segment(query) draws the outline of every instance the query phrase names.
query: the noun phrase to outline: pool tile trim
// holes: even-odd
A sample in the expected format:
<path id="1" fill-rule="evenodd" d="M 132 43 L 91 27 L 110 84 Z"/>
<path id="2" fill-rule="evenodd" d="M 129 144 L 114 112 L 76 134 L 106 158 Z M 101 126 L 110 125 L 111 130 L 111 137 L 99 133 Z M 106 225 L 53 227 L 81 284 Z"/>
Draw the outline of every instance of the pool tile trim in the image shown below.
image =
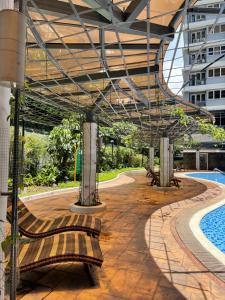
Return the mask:
<path id="1" fill-rule="evenodd" d="M 220 260 L 217 258 L 215 252 L 212 254 L 215 247 L 204 235 L 201 231 L 199 224 L 202 217 L 210 211 L 214 209 L 211 207 L 217 203 L 217 206 L 222 205 L 222 201 L 224 200 L 225 188 L 220 184 L 213 182 L 217 187 L 219 191 L 219 195 L 213 192 L 209 189 L 201 195 L 205 198 L 201 203 L 192 207 L 187 209 L 177 216 L 173 222 L 174 229 L 175 229 L 177 234 L 176 238 L 180 245 L 182 242 L 185 247 L 186 245 L 186 251 L 189 250 L 190 257 L 194 258 L 196 262 L 200 263 L 204 269 L 209 271 L 213 275 L 220 280 L 225 284 L 225 267 L 224 254 L 221 253 L 222 259 Z M 213 183 L 205 179 L 191 178 L 195 180 L 207 184 L 207 182 Z M 213 197 L 209 197 L 211 193 Z M 195 200 L 195 196 L 192 200 Z"/>
<path id="2" fill-rule="evenodd" d="M 154 212 L 149 218 L 145 227 L 145 239 L 151 256 L 160 269 L 162 273 L 186 299 L 195 299 L 199 294 L 200 300 L 204 293 L 204 299 L 220 299 L 224 292 L 225 286 L 225 282 L 223 278 L 224 265 L 218 263 L 212 255 L 210 256 L 195 237 L 189 227 L 189 220 L 195 211 L 202 208 L 202 205 L 207 206 L 217 200 L 224 192 L 221 185 L 204 180 L 197 180 L 206 186 L 207 190 L 197 196 L 176 202 L 162 207 Z M 196 180 L 179 173 L 175 176 L 184 177 L 190 180 Z M 208 263 L 208 267 L 200 261 L 203 256 Z M 186 217 L 186 222 L 183 221 Z"/>

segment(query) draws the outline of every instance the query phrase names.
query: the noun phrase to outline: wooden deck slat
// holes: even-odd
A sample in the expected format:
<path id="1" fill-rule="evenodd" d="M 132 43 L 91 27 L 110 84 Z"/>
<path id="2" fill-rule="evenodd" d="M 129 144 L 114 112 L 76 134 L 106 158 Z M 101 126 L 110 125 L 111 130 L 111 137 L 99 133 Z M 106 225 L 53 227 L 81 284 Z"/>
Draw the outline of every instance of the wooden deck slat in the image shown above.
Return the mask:
<path id="1" fill-rule="evenodd" d="M 27 208 L 24 203 L 20 200 L 18 200 L 19 216 L 18 223 L 19 227 L 19 231 L 24 235 L 28 237 L 34 238 L 38 238 L 48 236 L 62 232 L 69 231 L 83 231 L 87 232 L 91 234 L 98 235 L 100 234 L 101 227 L 101 223 L 100 219 L 95 218 L 91 216 L 80 215 L 76 215 L 72 214 L 67 216 L 65 216 L 50 220 L 46 219 L 39 219 L 34 216 Z M 10 196 L 8 200 L 7 217 L 9 222 L 11 222 L 11 201 Z"/>
<path id="2" fill-rule="evenodd" d="M 60 262 L 77 261 L 86 263 L 90 263 L 101 267 L 103 260 L 102 254 L 100 248 L 98 239 L 86 235 L 86 234 L 71 232 L 67 232 L 40 239 L 36 239 L 19 245 L 18 257 L 19 265 L 21 272 L 22 272 L 34 269 L 40 266 L 48 265 L 54 263 Z M 7 264 L 6 269 L 8 273 L 10 266 L 9 258 L 9 254 L 7 257 Z M 93 243 L 98 249 L 97 251 L 93 251 Z"/>

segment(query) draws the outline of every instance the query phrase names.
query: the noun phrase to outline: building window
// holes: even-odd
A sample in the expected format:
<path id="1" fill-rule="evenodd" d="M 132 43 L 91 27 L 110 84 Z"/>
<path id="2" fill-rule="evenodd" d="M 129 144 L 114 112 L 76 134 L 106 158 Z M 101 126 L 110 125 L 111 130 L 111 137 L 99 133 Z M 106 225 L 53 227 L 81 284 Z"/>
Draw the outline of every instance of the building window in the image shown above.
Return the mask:
<path id="1" fill-rule="evenodd" d="M 220 68 L 212 69 L 208 70 L 208 77 L 216 77 L 225 76 L 225 67 Z"/>
<path id="2" fill-rule="evenodd" d="M 195 104 L 196 104 L 197 101 L 197 104 L 199 104 L 203 102 L 205 102 L 205 93 L 199 93 L 197 94 L 192 94 L 190 98 L 192 103 Z"/>
<path id="3" fill-rule="evenodd" d="M 203 15 L 198 14 L 197 16 L 196 14 L 196 21 L 201 21 L 206 19 L 206 17 L 207 16 Z"/>
<path id="4" fill-rule="evenodd" d="M 208 77 L 213 77 L 213 70 L 208 70 Z"/>
<path id="5" fill-rule="evenodd" d="M 214 95 L 215 99 L 220 99 L 220 92 L 221 91 L 217 90 L 215 92 L 214 90 Z"/>
<path id="6" fill-rule="evenodd" d="M 206 37 L 205 32 L 205 30 L 201 30 L 203 31 L 192 32 L 191 35 L 191 42 L 194 43 L 201 42 L 205 40 L 205 35 Z"/>
<path id="7" fill-rule="evenodd" d="M 216 116 L 215 119 L 215 125 L 220 126 L 221 125 L 220 122 L 220 116 Z"/>
<path id="8" fill-rule="evenodd" d="M 208 33 L 213 34 L 214 32 L 214 34 L 218 33 L 225 32 L 225 24 L 219 24 L 213 27 L 214 26 L 208 26 Z"/>
<path id="9" fill-rule="evenodd" d="M 220 8 L 220 4 L 218 2 L 217 4 L 212 4 L 206 6 L 209 8 Z"/>
<path id="10" fill-rule="evenodd" d="M 221 124 L 219 124 L 224 126 L 225 124 L 225 117 L 223 116 L 221 116 Z"/>
<path id="11" fill-rule="evenodd" d="M 200 85 L 204 85 L 205 83 L 205 72 L 200 72 L 202 73 L 191 74 L 190 79 L 190 85 L 193 86 Z"/>
<path id="12" fill-rule="evenodd" d="M 215 48 L 208 48 L 208 55 L 213 55 L 214 49 Z"/>
<path id="13" fill-rule="evenodd" d="M 221 50 L 220 47 L 214 47 L 214 53 L 215 55 L 219 55 Z"/>
<path id="14" fill-rule="evenodd" d="M 215 77 L 219 77 L 220 75 L 220 68 L 216 69 L 214 69 L 214 75 Z"/>
<path id="15" fill-rule="evenodd" d="M 225 90 L 215 90 L 213 91 L 209 91 L 208 94 L 208 99 L 216 99 L 225 98 Z"/>
<path id="16" fill-rule="evenodd" d="M 220 27 L 221 26 L 217 25 L 214 27 L 214 33 L 219 33 L 220 31 Z"/>
<path id="17" fill-rule="evenodd" d="M 214 95 L 213 91 L 209 91 L 208 93 L 208 97 L 209 99 L 213 99 L 213 93 Z"/>
<path id="18" fill-rule="evenodd" d="M 225 90 L 222 90 L 221 93 L 221 98 L 225 98 Z"/>
<path id="19" fill-rule="evenodd" d="M 208 48 L 208 55 L 216 55 L 225 54 L 225 46 L 215 46 L 217 47 L 212 47 Z"/>

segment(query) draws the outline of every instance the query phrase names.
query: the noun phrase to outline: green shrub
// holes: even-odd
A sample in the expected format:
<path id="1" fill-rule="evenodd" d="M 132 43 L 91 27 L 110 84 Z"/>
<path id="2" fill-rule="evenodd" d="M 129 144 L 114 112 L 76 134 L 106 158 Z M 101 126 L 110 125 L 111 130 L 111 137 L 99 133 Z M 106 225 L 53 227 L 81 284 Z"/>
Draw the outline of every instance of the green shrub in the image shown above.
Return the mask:
<path id="1" fill-rule="evenodd" d="M 113 168 L 119 169 L 127 167 L 138 167 L 142 166 L 142 156 L 141 154 L 137 154 L 133 149 L 124 147 L 122 146 L 114 146 L 113 155 L 113 161 L 112 158 L 112 150 L 111 146 L 107 146 L 103 148 L 102 148 L 99 154 L 99 172 L 108 171 L 112 169 Z M 147 157 L 143 155 L 143 166 L 147 161 Z"/>
<path id="2" fill-rule="evenodd" d="M 154 158 L 154 164 L 156 165 L 160 165 L 160 158 L 156 156 Z"/>
<path id="3" fill-rule="evenodd" d="M 49 163 L 49 164 L 45 165 L 47 166 L 42 167 L 38 174 L 34 179 L 34 183 L 35 185 L 44 186 L 50 186 L 57 182 L 57 177 L 58 177 L 60 173 L 57 167 L 56 167 Z"/>
<path id="4" fill-rule="evenodd" d="M 9 178 L 8 181 L 8 186 L 11 187 L 13 182 L 12 178 Z"/>
<path id="5" fill-rule="evenodd" d="M 25 138 L 25 156 L 24 163 L 25 173 L 30 173 L 33 177 L 37 175 L 38 171 L 42 168 L 42 166 L 46 164 L 49 159 L 49 156 L 47 152 L 47 136 L 34 133 L 29 133 Z"/>
<path id="6" fill-rule="evenodd" d="M 30 186 L 34 185 L 34 179 L 30 173 L 28 173 L 24 178 L 24 186 Z"/>

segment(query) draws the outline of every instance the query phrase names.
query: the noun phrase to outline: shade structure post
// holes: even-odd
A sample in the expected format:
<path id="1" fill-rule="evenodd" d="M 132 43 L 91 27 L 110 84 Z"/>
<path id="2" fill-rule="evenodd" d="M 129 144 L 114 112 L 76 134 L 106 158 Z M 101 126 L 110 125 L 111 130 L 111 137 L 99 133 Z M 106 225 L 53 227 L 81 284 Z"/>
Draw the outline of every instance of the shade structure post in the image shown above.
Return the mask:
<path id="1" fill-rule="evenodd" d="M 17 261 L 18 231 L 17 223 L 18 217 L 17 203 L 18 195 L 19 172 L 19 125 L 20 105 L 19 101 L 20 97 L 20 91 L 21 90 L 17 89 L 15 95 L 15 101 L 14 124 L 14 130 L 13 153 L 13 163 L 12 174 L 13 178 L 12 193 L 12 211 L 11 234 L 11 245 L 10 260 L 11 264 L 10 281 L 10 300 L 16 300 L 16 291 L 18 283 L 17 268 Z"/>
<path id="2" fill-rule="evenodd" d="M 24 84 L 25 52 L 26 36 L 26 19 L 23 13 L 23 0 L 19 0 L 19 11 L 13 10 L 14 6 L 14 0 L 1 0 L 0 3 L 0 84 L 1 89 L 0 100 L 3 110 L 1 110 L 0 127 L 0 142 L 1 148 L 0 169 L 4 170 L 2 174 L 0 191 L 3 195 L 7 195 L 7 190 L 9 150 L 9 123 L 6 122 L 9 116 L 9 101 L 11 93 L 11 86 L 16 87 L 15 103 L 14 126 L 13 174 L 12 213 L 11 240 L 11 251 L 10 294 L 10 299 L 12 300 L 16 299 L 17 276 L 16 275 L 17 250 L 16 246 L 17 238 L 17 207 L 18 185 L 18 177 L 19 125 L 19 102 L 20 90 L 17 88 L 22 88 Z M 3 299 L 5 294 L 4 285 L 4 270 L 2 264 L 0 273 L 1 289 L 0 299 Z M 3 199 L 2 203 L 0 204 L 1 218 L 3 225 L 6 217 L 6 199 Z M 0 227 L 2 234 L 4 236 L 4 227 Z M 1 252 L 1 258 L 4 256 Z"/>
<path id="3" fill-rule="evenodd" d="M 196 170 L 200 170 L 200 151 L 198 150 L 196 150 Z"/>
<path id="4" fill-rule="evenodd" d="M 174 157 L 174 146 L 171 142 L 169 145 L 169 175 L 171 179 L 173 177 L 173 173 Z"/>
<path id="5" fill-rule="evenodd" d="M 82 180 L 80 200 L 80 204 L 83 206 L 91 206 L 96 205 L 97 200 L 96 185 L 96 175 L 97 153 L 97 125 L 93 118 L 90 114 L 86 116 L 86 120 L 83 124 L 83 149 L 82 172 Z"/>
<path id="6" fill-rule="evenodd" d="M 154 147 L 149 147 L 149 154 L 148 167 L 152 170 L 154 171 Z"/>
<path id="7" fill-rule="evenodd" d="M 10 136 L 10 123 L 8 117 L 10 113 L 10 104 L 9 102 L 11 94 L 11 89 L 0 84 L 0 144 L 0 206 L 0 245 L 5 238 L 5 226 L 7 206 L 7 196 L 1 194 L 7 194 L 8 190 L 8 184 L 9 162 Z M 4 253 L 0 246 L 0 300 L 3 300 L 5 297 L 5 287 L 4 264 L 3 265 L 4 258 Z M 14 0 L 0 0 L 0 14 L 3 10 L 10 9 L 14 9 Z M 4 42 L 1 43 L 0 50 L 4 46 Z M 0 68 L 2 71 L 2 64 Z"/>
<path id="8" fill-rule="evenodd" d="M 10 136 L 10 125 L 8 117 L 10 113 L 10 107 L 9 103 L 11 92 L 9 88 L 3 87 L 0 86 L 0 146 L 0 193 L 5 192 L 3 193 L 8 193 L 8 184 L 9 162 Z M 7 196 L 0 195 L 0 245 L 4 241 L 5 237 L 5 226 L 7 206 Z M 4 264 L 2 263 L 4 260 L 4 253 L 0 246 L 0 299 L 2 300 L 4 299 L 5 289 L 4 284 L 5 280 L 4 273 Z"/>
<path id="9" fill-rule="evenodd" d="M 161 138 L 160 139 L 160 186 L 163 187 L 168 187 L 170 186 L 169 171 L 169 138 L 167 137 L 163 137 Z"/>

